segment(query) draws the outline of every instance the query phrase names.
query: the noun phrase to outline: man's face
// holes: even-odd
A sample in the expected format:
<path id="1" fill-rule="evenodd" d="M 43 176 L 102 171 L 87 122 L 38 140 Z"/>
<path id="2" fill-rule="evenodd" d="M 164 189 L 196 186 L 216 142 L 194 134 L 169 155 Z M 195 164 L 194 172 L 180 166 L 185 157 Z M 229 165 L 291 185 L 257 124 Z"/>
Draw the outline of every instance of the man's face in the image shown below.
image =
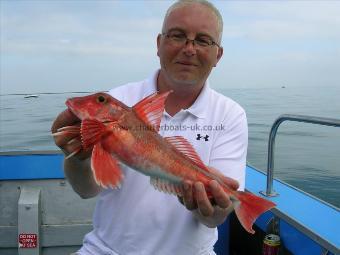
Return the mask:
<path id="1" fill-rule="evenodd" d="M 208 77 L 213 67 L 217 64 L 223 53 L 223 49 L 215 45 L 205 47 L 201 47 L 190 42 L 180 45 L 163 35 L 159 35 L 157 39 L 158 55 L 160 59 L 161 68 L 161 72 L 169 82 L 184 85 L 202 85 Z M 172 11 L 165 22 L 164 31 L 162 32 L 175 34 L 176 36 L 185 34 L 187 38 L 191 39 L 204 38 L 210 38 L 217 43 L 219 35 L 217 18 L 213 12 L 205 6 L 198 4 L 192 4 L 190 5 L 177 8 Z"/>

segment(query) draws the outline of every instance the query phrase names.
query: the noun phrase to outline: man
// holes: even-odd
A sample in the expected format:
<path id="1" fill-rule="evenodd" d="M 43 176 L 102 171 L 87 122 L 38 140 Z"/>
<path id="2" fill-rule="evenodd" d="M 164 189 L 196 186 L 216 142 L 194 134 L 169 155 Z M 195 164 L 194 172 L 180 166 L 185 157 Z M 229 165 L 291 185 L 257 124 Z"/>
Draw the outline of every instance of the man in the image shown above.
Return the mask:
<path id="1" fill-rule="evenodd" d="M 229 177 L 231 186 L 235 189 L 244 189 L 245 167 L 247 144 L 247 125 L 245 113 L 237 103 L 219 94 L 210 88 L 207 79 L 213 67 L 217 65 L 223 53 L 221 43 L 223 24 L 221 16 L 216 8 L 207 1 L 184 0 L 175 3 L 168 10 L 163 22 L 162 33 L 157 36 L 157 52 L 161 68 L 150 78 L 142 82 L 132 83 L 110 90 L 110 94 L 130 106 L 156 91 L 164 92 L 170 90 L 174 91 L 167 98 L 160 131 L 161 136 L 183 136 L 191 143 L 205 164 L 219 170 Z M 65 174 L 75 191 L 83 198 L 98 196 L 93 222 L 94 230 L 85 236 L 83 246 L 77 254 L 85 255 L 94 254 L 163 254 L 214 254 L 213 246 L 217 239 L 216 225 L 222 224 L 232 210 L 232 204 L 228 196 L 215 180 L 209 183 L 213 198 L 209 200 L 202 183 L 183 183 L 184 195 L 178 199 L 174 196 L 155 191 L 149 183 L 149 178 L 130 169 L 124 168 L 125 179 L 120 190 L 103 189 L 97 185 L 93 178 L 88 154 L 82 153 L 64 161 Z M 63 126 L 71 125 L 80 121 L 67 110 L 58 116 L 53 125 L 52 132 Z M 68 155 L 78 144 L 67 143 L 72 137 L 57 137 L 55 142 Z"/>

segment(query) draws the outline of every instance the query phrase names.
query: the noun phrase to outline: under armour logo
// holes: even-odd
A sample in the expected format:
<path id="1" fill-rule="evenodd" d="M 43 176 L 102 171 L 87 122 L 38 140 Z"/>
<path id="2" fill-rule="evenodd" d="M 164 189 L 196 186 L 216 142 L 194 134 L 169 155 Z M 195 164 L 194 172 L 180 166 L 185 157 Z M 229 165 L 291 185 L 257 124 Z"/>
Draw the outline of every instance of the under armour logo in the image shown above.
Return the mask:
<path id="1" fill-rule="evenodd" d="M 208 141 L 209 136 L 208 135 L 202 136 L 201 134 L 197 134 L 196 140 L 201 140 L 201 138 L 204 138 L 205 141 Z"/>

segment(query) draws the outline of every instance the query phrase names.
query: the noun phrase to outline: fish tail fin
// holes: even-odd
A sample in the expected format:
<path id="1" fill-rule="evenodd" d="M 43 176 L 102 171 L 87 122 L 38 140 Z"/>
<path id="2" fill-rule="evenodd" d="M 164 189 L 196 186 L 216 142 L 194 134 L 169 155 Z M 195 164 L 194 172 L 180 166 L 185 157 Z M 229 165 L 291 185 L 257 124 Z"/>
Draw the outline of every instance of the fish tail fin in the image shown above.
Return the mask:
<path id="1" fill-rule="evenodd" d="M 97 120 L 91 119 L 86 119 L 82 121 L 81 126 L 81 137 L 83 148 L 86 149 L 93 147 L 95 144 L 99 142 L 104 133 L 106 133 L 106 126 L 101 122 Z"/>
<path id="2" fill-rule="evenodd" d="M 236 197 L 236 201 L 234 201 L 234 209 L 237 216 L 241 224 L 247 232 L 253 234 L 256 232 L 251 228 L 256 219 L 263 213 L 274 207 L 275 203 L 257 196 L 253 194 L 248 192 L 238 191 Z"/>

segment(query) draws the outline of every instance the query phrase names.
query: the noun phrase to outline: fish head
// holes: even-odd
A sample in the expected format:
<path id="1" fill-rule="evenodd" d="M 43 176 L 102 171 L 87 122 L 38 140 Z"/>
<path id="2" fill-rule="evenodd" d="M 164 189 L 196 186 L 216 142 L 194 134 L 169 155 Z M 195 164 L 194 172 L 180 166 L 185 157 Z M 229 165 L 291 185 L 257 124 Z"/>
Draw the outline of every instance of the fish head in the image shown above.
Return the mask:
<path id="1" fill-rule="evenodd" d="M 103 92 L 81 97 L 74 97 L 67 100 L 66 103 L 67 107 L 81 120 L 88 119 L 95 119 L 101 122 L 110 121 L 117 121 L 127 109 L 128 107 L 118 100 L 114 98 L 108 94 Z"/>

